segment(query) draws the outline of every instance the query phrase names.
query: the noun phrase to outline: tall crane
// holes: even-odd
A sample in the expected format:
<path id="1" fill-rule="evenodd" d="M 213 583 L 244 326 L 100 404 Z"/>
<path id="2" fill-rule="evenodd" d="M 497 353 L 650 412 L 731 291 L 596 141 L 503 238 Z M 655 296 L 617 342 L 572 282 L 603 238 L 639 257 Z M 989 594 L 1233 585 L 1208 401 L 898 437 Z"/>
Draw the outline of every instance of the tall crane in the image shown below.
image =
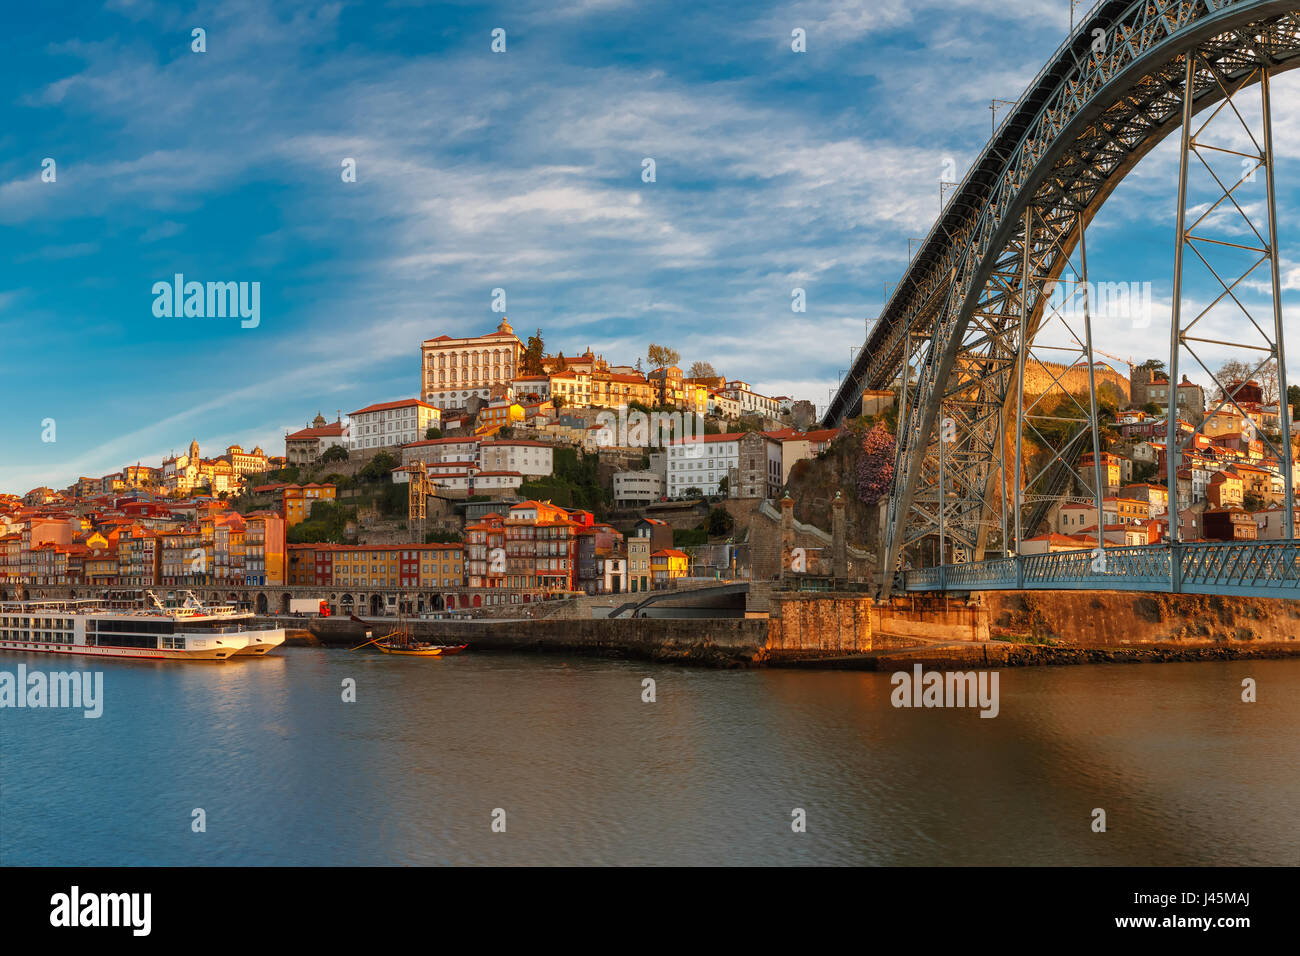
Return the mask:
<path id="1" fill-rule="evenodd" d="M 1134 367 L 1134 362 L 1132 356 L 1128 357 L 1127 359 L 1100 349 L 1094 345 L 1093 348 L 1094 353 L 1100 354 L 1108 358 L 1128 364 L 1130 378 Z"/>
<path id="2" fill-rule="evenodd" d="M 427 512 L 427 497 L 433 493 L 433 488 L 428 476 L 425 462 L 417 461 L 408 466 L 408 527 L 414 534 L 416 543 L 423 544 L 425 536 Z"/>

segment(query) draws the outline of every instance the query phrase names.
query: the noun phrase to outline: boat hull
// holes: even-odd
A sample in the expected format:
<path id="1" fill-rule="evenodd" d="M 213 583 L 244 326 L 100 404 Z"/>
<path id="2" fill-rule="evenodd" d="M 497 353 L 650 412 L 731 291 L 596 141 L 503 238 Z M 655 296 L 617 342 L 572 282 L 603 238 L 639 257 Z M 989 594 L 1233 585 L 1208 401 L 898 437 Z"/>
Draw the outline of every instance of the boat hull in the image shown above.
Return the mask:
<path id="1" fill-rule="evenodd" d="M 390 647 L 382 645 L 376 645 L 382 653 L 404 656 L 432 657 L 451 656 L 459 653 L 465 649 L 466 645 L 452 646 L 439 646 L 424 648 L 412 648 Z"/>
<path id="2" fill-rule="evenodd" d="M 248 637 L 248 643 L 242 648 L 236 652 L 237 656 L 264 656 L 284 643 L 286 635 L 284 630 L 249 632 Z"/>
<path id="3" fill-rule="evenodd" d="M 0 651 L 41 654 L 62 657 L 77 657 L 103 659 L 193 661 L 225 661 L 237 655 L 246 644 L 246 639 L 241 636 L 224 639 L 210 647 L 180 650 L 144 648 L 109 647 L 73 644 L 58 644 L 39 642 L 0 641 Z"/>

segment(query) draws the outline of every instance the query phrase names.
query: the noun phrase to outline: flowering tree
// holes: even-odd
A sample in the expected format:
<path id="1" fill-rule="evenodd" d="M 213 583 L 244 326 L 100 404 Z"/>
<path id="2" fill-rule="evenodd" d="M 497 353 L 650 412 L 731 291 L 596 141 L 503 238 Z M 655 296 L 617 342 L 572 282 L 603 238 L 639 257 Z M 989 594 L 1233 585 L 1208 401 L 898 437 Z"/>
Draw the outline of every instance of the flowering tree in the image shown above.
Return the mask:
<path id="1" fill-rule="evenodd" d="M 893 480 L 895 464 L 895 437 L 883 423 L 877 422 L 865 435 L 856 461 L 856 481 L 859 500 L 868 505 L 874 505 L 888 494 Z"/>

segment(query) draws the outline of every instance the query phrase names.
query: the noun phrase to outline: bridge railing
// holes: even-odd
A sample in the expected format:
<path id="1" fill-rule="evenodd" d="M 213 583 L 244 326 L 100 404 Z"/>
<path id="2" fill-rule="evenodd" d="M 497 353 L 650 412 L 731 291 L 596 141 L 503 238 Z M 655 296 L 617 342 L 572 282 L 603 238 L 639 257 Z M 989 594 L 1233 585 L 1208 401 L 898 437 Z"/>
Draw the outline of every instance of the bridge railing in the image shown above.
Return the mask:
<path id="1" fill-rule="evenodd" d="M 1131 590 L 1188 593 L 1288 596 L 1300 595 L 1300 541 L 1283 541 L 1168 544 L 1058 552 L 998 558 L 980 562 L 922 568 L 903 572 L 903 586 L 908 591 L 963 591 L 1012 589 L 1093 590 Z"/>

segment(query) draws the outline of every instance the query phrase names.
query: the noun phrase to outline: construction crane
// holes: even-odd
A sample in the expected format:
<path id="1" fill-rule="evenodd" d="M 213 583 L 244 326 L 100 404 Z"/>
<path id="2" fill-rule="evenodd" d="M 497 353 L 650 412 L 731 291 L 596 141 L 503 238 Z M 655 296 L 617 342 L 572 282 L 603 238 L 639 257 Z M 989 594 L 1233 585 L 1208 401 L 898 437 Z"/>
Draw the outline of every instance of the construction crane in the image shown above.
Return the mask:
<path id="1" fill-rule="evenodd" d="M 416 543 L 423 544 L 426 536 L 427 497 L 433 493 L 433 486 L 428 477 L 426 462 L 417 461 L 408 466 L 408 526 L 415 535 Z"/>
<path id="2" fill-rule="evenodd" d="M 1119 362 L 1123 362 L 1128 365 L 1130 377 L 1134 367 L 1134 362 L 1132 357 L 1124 358 L 1097 348 L 1094 344 L 1093 352 L 1115 360 Z"/>

